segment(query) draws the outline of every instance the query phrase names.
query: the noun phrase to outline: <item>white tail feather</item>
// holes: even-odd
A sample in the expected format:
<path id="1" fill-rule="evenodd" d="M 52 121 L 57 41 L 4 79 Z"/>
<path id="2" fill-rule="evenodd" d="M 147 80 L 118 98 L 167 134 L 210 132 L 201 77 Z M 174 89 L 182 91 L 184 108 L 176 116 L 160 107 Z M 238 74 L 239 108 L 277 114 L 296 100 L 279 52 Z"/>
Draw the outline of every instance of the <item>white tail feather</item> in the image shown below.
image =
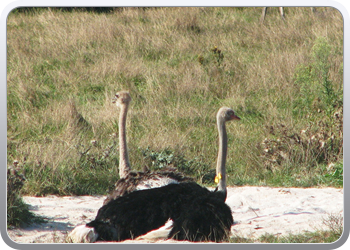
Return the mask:
<path id="1" fill-rule="evenodd" d="M 164 226 L 161 227 L 157 229 L 151 231 L 144 235 L 142 235 L 136 238 L 136 240 L 152 240 L 167 239 L 169 234 L 171 230 L 173 225 L 173 221 L 170 219 L 169 219 Z"/>
<path id="2" fill-rule="evenodd" d="M 70 243 L 91 243 L 96 241 L 98 237 L 98 235 L 95 231 L 94 228 L 88 227 L 86 225 L 82 225 L 75 227 L 68 235 L 65 242 Z"/>

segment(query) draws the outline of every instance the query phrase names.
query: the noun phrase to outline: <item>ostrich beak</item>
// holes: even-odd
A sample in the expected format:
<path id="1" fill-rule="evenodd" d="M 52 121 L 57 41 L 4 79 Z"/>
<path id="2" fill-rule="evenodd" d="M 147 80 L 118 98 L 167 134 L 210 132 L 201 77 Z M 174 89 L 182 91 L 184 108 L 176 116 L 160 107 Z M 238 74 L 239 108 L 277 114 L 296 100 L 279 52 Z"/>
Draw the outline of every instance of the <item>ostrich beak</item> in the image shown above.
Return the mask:
<path id="1" fill-rule="evenodd" d="M 232 114 L 232 118 L 231 116 L 232 120 L 241 120 L 241 118 L 234 114 L 233 116 Z"/>
<path id="2" fill-rule="evenodd" d="M 112 99 L 112 103 L 116 103 L 117 99 L 118 99 L 118 95 L 115 95 Z"/>

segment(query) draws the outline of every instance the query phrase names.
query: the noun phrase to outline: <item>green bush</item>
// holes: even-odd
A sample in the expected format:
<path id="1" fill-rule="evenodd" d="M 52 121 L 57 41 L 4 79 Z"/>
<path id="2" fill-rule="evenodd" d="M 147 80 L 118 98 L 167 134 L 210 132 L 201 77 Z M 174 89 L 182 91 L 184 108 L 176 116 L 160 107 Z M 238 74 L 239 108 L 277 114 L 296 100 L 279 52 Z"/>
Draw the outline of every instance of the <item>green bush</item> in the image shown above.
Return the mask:
<path id="1" fill-rule="evenodd" d="M 29 205 L 24 202 L 21 196 L 21 190 L 23 186 L 25 181 L 25 177 L 17 171 L 17 169 L 10 167 L 7 172 L 7 227 L 19 227 L 23 226 L 28 225 L 35 222 L 39 223 L 44 221 L 43 218 L 37 216 L 30 211 L 29 210 Z"/>

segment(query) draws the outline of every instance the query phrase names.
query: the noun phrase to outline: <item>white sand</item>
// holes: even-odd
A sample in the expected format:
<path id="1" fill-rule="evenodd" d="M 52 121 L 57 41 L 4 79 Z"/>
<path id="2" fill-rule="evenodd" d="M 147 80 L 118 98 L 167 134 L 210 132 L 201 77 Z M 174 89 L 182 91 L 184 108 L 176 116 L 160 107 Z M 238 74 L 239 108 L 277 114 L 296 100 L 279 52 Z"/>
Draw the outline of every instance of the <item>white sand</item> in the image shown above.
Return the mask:
<path id="1" fill-rule="evenodd" d="M 298 188 L 286 188 L 252 187 L 247 186 L 243 187 L 232 187 L 228 188 L 227 204 L 232 208 L 235 224 L 232 228 L 232 235 L 237 236 L 253 238 L 268 233 L 276 235 L 287 235 L 290 233 L 301 233 L 307 231 L 315 231 L 321 229 L 327 229 L 323 223 L 323 219 L 327 219 L 331 215 L 343 215 L 343 189 L 329 188 L 310 188 L 306 189 Z M 75 226 L 86 223 L 94 219 L 98 210 L 102 205 L 105 196 L 73 196 L 62 197 L 51 196 L 47 197 L 24 197 L 25 202 L 31 206 L 31 211 L 39 215 L 49 218 L 49 223 L 35 225 L 22 229 L 18 229 L 8 230 L 9 237 L 14 241 L 20 243 L 50 243 L 55 242 L 59 243 L 63 242 L 68 232 L 72 230 Z M 172 243 L 177 242 L 172 240 L 160 240 L 161 243 Z M 134 241 L 128 240 L 123 243 L 133 243 Z M 148 241 L 137 241 L 139 243 Z"/>
<path id="2" fill-rule="evenodd" d="M 327 229 L 322 220 L 329 218 L 329 215 L 343 215 L 343 190 L 332 188 L 310 188 L 306 189 L 298 188 L 280 188 L 258 187 L 240 187 L 230 189 L 228 196 L 227 201 L 233 212 L 234 219 L 237 224 L 232 227 L 232 231 L 234 235 L 246 237 L 258 237 L 266 233 L 277 235 L 284 235 L 300 233 L 308 231 L 315 231 L 318 229 Z"/>

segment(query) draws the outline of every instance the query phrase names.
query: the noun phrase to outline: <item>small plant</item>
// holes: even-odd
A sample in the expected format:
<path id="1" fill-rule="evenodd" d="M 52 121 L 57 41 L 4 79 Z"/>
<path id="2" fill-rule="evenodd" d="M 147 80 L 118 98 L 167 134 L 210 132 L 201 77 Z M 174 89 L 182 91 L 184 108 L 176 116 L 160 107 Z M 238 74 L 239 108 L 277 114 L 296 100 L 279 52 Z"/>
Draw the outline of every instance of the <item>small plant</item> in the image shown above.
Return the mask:
<path id="1" fill-rule="evenodd" d="M 220 50 L 217 46 L 213 46 L 207 53 L 203 55 L 198 55 L 197 60 L 204 70 L 210 82 L 209 85 L 209 91 L 218 98 L 221 99 L 225 98 L 226 94 L 227 94 L 225 90 L 231 85 L 228 79 L 225 79 L 226 76 L 233 76 L 235 72 L 231 69 L 227 71 L 224 62 L 224 54 L 221 49 Z M 222 86 L 219 89 L 218 86 Z"/>
<path id="2" fill-rule="evenodd" d="M 336 164 L 330 163 L 327 168 L 328 173 L 326 174 L 325 175 L 326 178 L 331 180 L 332 181 L 336 184 L 340 186 L 343 186 L 343 165 L 342 163 L 338 163 Z"/>
<path id="3" fill-rule="evenodd" d="M 165 149 L 159 152 L 149 149 L 151 148 L 147 148 L 143 150 L 141 149 L 144 158 L 150 167 L 150 169 L 157 170 L 165 170 L 168 168 L 174 168 L 188 176 L 194 177 L 195 179 L 199 180 L 203 183 L 214 183 L 215 172 L 212 171 L 209 166 L 201 162 L 198 158 L 187 160 L 183 155 L 176 153 L 170 149 Z M 210 176 L 210 180 L 208 180 L 208 176 Z"/>
<path id="4" fill-rule="evenodd" d="M 216 47 L 218 46 L 214 46 L 211 50 L 213 53 L 214 57 L 216 60 L 217 65 L 220 66 L 221 66 L 222 62 L 224 58 L 224 56 L 221 50 Z"/>
<path id="5" fill-rule="evenodd" d="M 323 222 L 322 223 L 326 226 L 327 226 L 330 231 L 334 236 L 335 238 L 339 238 L 342 235 L 343 231 L 343 216 L 335 214 L 328 214 L 330 215 L 326 218 L 323 218 Z"/>
<path id="6" fill-rule="evenodd" d="M 207 54 L 206 56 L 200 55 L 197 58 L 199 63 L 204 66 L 209 66 L 212 64 L 216 66 L 220 67 L 222 64 L 224 59 L 224 55 L 220 49 L 219 50 L 217 46 L 212 47 L 210 50 L 211 53 Z"/>
<path id="7" fill-rule="evenodd" d="M 117 154 L 117 141 L 113 140 L 111 144 L 108 145 L 103 148 L 102 147 L 97 140 L 91 140 L 90 143 L 91 145 L 87 146 L 80 143 L 74 146 L 78 152 L 79 156 L 79 165 L 83 167 L 87 167 L 95 169 L 100 168 L 104 168 L 112 162 L 112 166 L 117 166 L 117 158 L 116 160 Z"/>
<path id="8" fill-rule="evenodd" d="M 320 37 L 315 42 L 314 46 L 312 47 L 311 54 L 312 63 L 309 65 L 299 65 L 295 74 L 295 81 L 300 87 L 300 91 L 302 99 L 302 103 L 307 112 L 315 108 L 318 110 L 325 110 L 328 117 L 330 117 L 338 108 L 343 106 L 342 95 L 342 88 L 338 91 L 335 90 L 333 83 L 330 79 L 329 73 L 331 65 L 329 60 L 332 56 L 332 48 L 324 37 Z M 299 109 L 304 107 L 298 106 Z"/>
<path id="9" fill-rule="evenodd" d="M 153 168 L 158 169 L 163 169 L 172 165 L 175 163 L 175 158 L 174 154 L 171 150 L 167 149 L 164 149 L 166 150 L 160 152 L 156 152 L 148 148 L 142 151 L 145 158 L 146 159 L 150 160 Z"/>
<path id="10" fill-rule="evenodd" d="M 333 84 L 329 78 L 330 63 L 332 48 L 324 37 L 319 37 L 316 41 L 314 46 L 313 46 L 311 54 L 314 62 L 313 65 L 315 69 L 314 73 L 317 77 L 318 81 L 323 86 L 322 93 L 322 98 L 327 108 L 327 113 L 330 114 L 334 112 L 334 108 L 336 108 L 342 105 L 342 100 L 341 93 L 336 93 L 334 89 Z"/>
<path id="11" fill-rule="evenodd" d="M 25 225 L 29 225 L 35 222 L 38 223 L 44 222 L 44 219 L 36 215 L 29 211 L 29 206 L 23 200 L 21 196 L 21 190 L 23 186 L 26 179 L 23 174 L 20 174 L 18 169 L 16 169 L 18 162 L 19 161 L 15 161 L 14 167 L 8 168 L 7 173 L 7 227 L 20 227 Z"/>

